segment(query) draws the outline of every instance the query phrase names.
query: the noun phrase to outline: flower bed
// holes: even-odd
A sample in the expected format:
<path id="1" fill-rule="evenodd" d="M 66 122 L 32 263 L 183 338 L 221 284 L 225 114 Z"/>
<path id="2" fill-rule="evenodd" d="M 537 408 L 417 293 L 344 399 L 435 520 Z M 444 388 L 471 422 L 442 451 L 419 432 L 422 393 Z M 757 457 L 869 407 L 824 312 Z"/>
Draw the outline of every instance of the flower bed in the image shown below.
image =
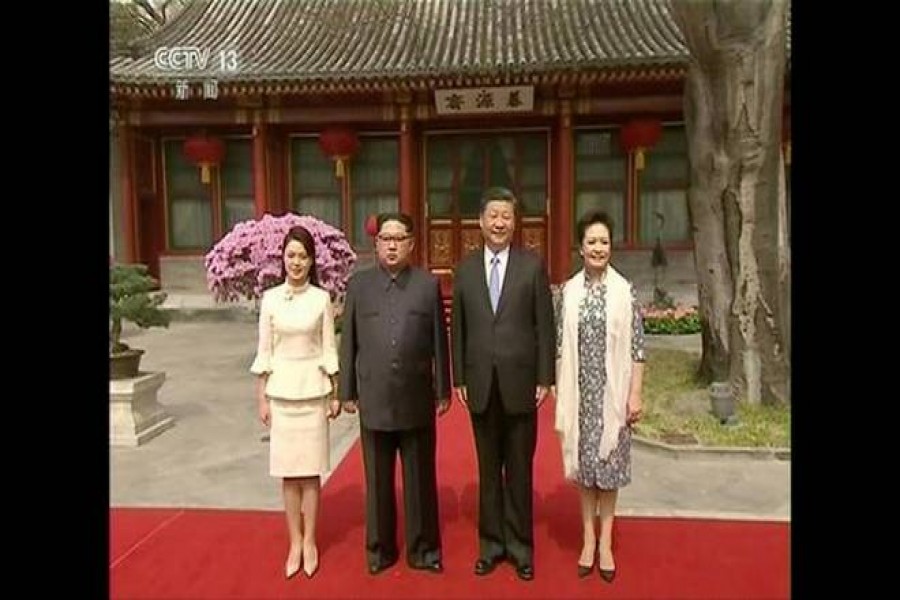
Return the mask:
<path id="1" fill-rule="evenodd" d="M 658 308 L 651 305 L 642 309 L 644 329 L 646 334 L 680 335 L 700 333 L 701 329 L 699 315 L 697 307 L 678 306 L 663 308 Z"/>

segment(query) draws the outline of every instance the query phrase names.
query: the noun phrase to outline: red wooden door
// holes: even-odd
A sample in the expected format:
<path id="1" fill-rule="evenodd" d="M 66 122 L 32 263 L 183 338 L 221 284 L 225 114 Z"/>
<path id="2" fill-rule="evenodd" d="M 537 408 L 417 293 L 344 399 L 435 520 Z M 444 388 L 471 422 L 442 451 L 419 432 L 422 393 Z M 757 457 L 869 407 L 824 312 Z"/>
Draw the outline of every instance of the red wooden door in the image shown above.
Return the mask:
<path id="1" fill-rule="evenodd" d="M 156 142 L 153 138 L 139 134 L 134 137 L 135 150 L 134 155 L 135 190 L 138 207 L 138 216 L 137 231 L 139 255 L 138 260 L 148 266 L 151 273 L 158 280 L 160 276 L 159 256 L 164 247 L 164 223 L 163 196 L 158 182 Z"/>

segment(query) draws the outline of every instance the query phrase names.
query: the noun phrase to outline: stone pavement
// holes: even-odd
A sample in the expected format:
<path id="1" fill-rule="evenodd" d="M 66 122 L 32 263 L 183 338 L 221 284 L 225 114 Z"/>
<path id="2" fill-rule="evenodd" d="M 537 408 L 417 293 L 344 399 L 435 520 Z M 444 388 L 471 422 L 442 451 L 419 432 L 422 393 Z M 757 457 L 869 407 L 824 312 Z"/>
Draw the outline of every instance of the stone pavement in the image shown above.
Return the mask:
<path id="1" fill-rule="evenodd" d="M 253 376 L 247 371 L 255 353 L 256 325 L 251 318 L 228 319 L 174 320 L 168 329 L 141 330 L 127 324 L 122 341 L 146 351 L 141 368 L 145 371 L 165 371 L 166 380 L 159 392 L 159 401 L 175 419 L 175 426 L 137 448 L 110 447 L 110 505 L 282 510 L 280 483 L 268 475 L 268 448 L 264 429 L 256 415 Z M 622 489 L 618 505 L 619 515 L 698 516 L 704 517 L 779 520 L 790 520 L 790 461 L 739 457 L 714 457 L 670 455 L 634 445 L 632 484 Z M 356 415 L 343 414 L 332 424 L 331 443 L 334 468 L 357 440 L 358 422 Z M 656 339 L 648 343 L 697 345 L 696 335 L 682 338 Z"/>

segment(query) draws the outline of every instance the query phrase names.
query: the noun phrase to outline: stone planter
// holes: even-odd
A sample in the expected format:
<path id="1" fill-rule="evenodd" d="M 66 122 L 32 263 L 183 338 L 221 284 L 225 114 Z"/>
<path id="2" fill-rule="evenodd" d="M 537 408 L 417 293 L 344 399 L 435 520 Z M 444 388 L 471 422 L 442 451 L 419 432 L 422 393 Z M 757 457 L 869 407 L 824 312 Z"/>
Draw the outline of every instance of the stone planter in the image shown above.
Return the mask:
<path id="1" fill-rule="evenodd" d="M 110 371 L 109 378 L 113 380 L 128 379 L 138 377 L 140 361 L 144 351 L 139 349 L 129 349 L 118 353 L 110 354 Z"/>
<path id="2" fill-rule="evenodd" d="M 137 377 L 113 380 L 109 382 L 110 393 L 109 398 L 110 446 L 138 446 L 148 441 L 174 425 L 174 420 L 157 401 L 157 393 L 165 380 L 165 372 L 140 373 Z"/>
<path id="3" fill-rule="evenodd" d="M 730 424 L 734 421 L 736 409 L 735 400 L 732 394 L 729 382 L 712 382 L 709 387 L 709 392 L 712 412 L 721 424 Z"/>

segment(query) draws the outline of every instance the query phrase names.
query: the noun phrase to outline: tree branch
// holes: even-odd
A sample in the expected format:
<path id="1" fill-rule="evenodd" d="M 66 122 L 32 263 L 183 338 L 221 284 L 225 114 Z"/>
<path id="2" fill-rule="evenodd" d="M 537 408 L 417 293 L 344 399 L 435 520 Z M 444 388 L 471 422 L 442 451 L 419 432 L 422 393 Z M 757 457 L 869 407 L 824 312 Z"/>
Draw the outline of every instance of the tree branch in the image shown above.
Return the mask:
<path id="1" fill-rule="evenodd" d="M 158 26 L 164 25 L 166 21 L 165 14 L 166 8 L 170 0 L 166 0 L 161 6 L 160 12 L 155 8 L 150 0 L 132 0 L 133 4 L 141 10 L 145 18 L 149 18 Z"/>

